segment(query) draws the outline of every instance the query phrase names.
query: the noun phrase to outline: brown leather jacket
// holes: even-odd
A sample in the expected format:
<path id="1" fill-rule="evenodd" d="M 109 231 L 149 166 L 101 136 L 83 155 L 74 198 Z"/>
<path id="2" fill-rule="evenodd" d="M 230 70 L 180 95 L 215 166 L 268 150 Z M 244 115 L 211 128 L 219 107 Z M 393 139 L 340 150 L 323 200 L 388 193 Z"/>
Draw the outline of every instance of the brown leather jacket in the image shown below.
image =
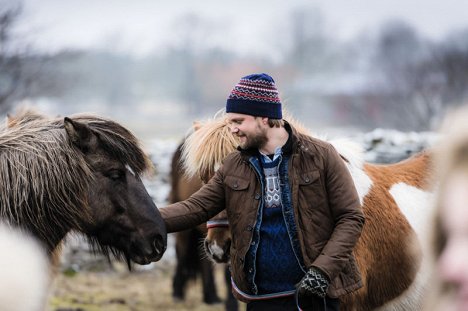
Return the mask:
<path id="1" fill-rule="evenodd" d="M 331 281 L 327 294 L 331 297 L 338 297 L 362 287 L 361 278 L 352 252 L 364 224 L 364 219 L 359 200 L 352 178 L 341 157 L 329 143 L 299 134 L 292 127 L 292 154 L 289 160 L 289 176 L 295 220 L 304 263 L 308 267 L 314 266 L 325 272 Z M 211 180 L 187 200 L 160 209 L 169 233 L 193 227 L 209 219 L 226 207 L 232 236 L 231 253 L 231 266 L 233 281 L 242 292 L 249 292 L 243 268 L 245 256 L 249 248 L 262 191 L 260 183 L 248 160 L 249 156 L 244 152 L 236 151 L 229 155 Z"/>

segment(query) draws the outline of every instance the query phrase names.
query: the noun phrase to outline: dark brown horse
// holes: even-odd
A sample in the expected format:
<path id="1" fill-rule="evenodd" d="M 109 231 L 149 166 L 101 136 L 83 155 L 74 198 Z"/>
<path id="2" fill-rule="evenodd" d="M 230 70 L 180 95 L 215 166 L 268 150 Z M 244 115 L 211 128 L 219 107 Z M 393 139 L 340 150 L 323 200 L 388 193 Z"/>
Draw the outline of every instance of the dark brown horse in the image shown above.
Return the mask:
<path id="1" fill-rule="evenodd" d="M 173 277 L 173 296 L 175 300 L 183 300 L 185 297 L 185 293 L 187 282 L 191 279 L 195 279 L 200 272 L 203 288 L 203 301 L 208 304 L 218 303 L 220 300 L 217 294 L 216 287 L 214 279 L 212 263 L 204 255 L 203 250 L 198 247 L 201 240 L 203 240 L 206 234 L 206 225 L 202 225 L 198 227 L 176 233 L 176 239 L 175 243 L 177 263 L 175 273 Z M 180 144 L 173 155 L 171 165 L 171 190 L 168 201 L 172 203 L 184 200 L 197 191 L 202 185 L 201 181 L 195 177 L 189 178 L 184 173 L 180 162 L 181 148 Z"/>
<path id="2" fill-rule="evenodd" d="M 176 249 L 177 263 L 175 274 L 173 278 L 173 298 L 183 300 L 185 296 L 185 290 L 187 283 L 190 279 L 195 278 L 199 272 L 202 278 L 203 292 L 203 301 L 208 304 L 216 303 L 221 301 L 218 296 L 214 276 L 213 263 L 206 257 L 205 250 L 200 246 L 206 235 L 207 229 L 205 223 L 195 228 L 176 233 L 176 241 L 175 245 Z M 181 161 L 181 155 L 182 143 L 177 148 L 173 155 L 171 165 L 171 191 L 169 195 L 169 202 L 172 203 L 184 200 L 201 188 L 202 184 L 201 180 L 197 177 L 190 177 L 184 172 Z M 238 309 L 237 302 L 232 295 L 229 270 L 226 265 L 225 273 L 226 275 L 227 293 L 226 310 L 234 311 Z"/>
<path id="3" fill-rule="evenodd" d="M 0 199 L 0 219 L 10 225 L 18 227 L 31 233 L 40 240 L 48 253 L 52 254 L 67 233 L 74 230 L 84 233 L 89 239 L 94 248 L 108 255 L 112 254 L 119 258 L 125 258 L 130 266 L 131 261 L 140 264 L 146 264 L 160 259 L 166 248 L 166 232 L 164 223 L 154 203 L 148 194 L 140 178 L 141 174 L 151 167 L 151 163 L 140 147 L 137 139 L 126 129 L 114 121 L 91 115 L 77 115 L 64 118 L 30 117 L 26 114 L 15 118 L 15 122 L 0 131 L 0 185 L 2 183 Z"/>

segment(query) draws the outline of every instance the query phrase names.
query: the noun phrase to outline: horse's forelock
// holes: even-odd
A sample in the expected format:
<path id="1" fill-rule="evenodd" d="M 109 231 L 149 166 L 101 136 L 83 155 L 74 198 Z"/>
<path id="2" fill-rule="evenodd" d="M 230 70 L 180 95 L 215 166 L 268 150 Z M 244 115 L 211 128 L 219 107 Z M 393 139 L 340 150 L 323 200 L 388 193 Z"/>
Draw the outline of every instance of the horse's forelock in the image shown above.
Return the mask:
<path id="1" fill-rule="evenodd" d="M 153 168 L 153 164 L 147 155 L 142 149 L 138 139 L 128 130 L 121 125 L 114 121 L 91 115 L 78 115 L 70 117 L 74 120 L 87 124 L 90 128 L 99 138 L 103 148 L 107 150 L 110 154 L 114 154 L 121 161 L 130 167 L 135 174 L 139 175 Z"/>

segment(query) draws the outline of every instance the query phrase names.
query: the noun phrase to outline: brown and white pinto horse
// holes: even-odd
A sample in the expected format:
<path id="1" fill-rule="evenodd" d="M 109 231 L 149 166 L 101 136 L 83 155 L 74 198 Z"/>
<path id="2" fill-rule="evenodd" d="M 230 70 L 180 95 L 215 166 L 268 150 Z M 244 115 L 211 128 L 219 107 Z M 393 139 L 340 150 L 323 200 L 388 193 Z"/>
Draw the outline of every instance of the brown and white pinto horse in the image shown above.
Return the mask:
<path id="1" fill-rule="evenodd" d="M 430 215 L 432 194 L 430 177 L 432 174 L 431 153 L 423 152 L 399 163 L 388 165 L 377 165 L 365 163 L 360 148 L 349 142 L 342 140 L 330 141 L 343 158 L 354 180 L 366 218 L 366 222 L 359 240 L 354 250 L 354 254 L 363 279 L 363 288 L 340 298 L 342 302 L 341 310 L 354 310 L 358 311 L 375 310 L 421 310 L 423 290 L 428 276 L 424 268 L 424 258 L 427 220 Z M 186 141 L 184 148 L 184 160 L 188 171 L 193 174 L 198 174 L 207 180 L 219 166 L 223 158 L 237 147 L 237 140 L 231 135 L 223 116 L 208 121 Z M 209 229 L 205 244 L 208 255 L 218 262 L 229 260 L 230 233 L 226 226 L 226 214 L 223 212 L 213 219 L 215 226 Z M 301 133 L 308 133 L 301 125 L 291 122 Z"/>

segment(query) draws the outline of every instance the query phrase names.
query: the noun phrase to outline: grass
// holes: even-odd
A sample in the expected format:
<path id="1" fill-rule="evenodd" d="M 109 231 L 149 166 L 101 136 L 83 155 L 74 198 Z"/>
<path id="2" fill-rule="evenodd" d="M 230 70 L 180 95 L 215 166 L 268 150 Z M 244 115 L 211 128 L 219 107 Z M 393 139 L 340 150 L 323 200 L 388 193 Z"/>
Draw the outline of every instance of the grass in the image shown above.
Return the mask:
<path id="1" fill-rule="evenodd" d="M 129 272 L 122 266 L 112 272 L 80 272 L 73 275 L 61 274 L 57 276 L 54 282 L 48 303 L 47 311 L 135 311 L 164 310 L 219 311 L 224 310 L 224 304 L 207 305 L 202 302 L 201 280 L 199 278 L 188 285 L 185 302 L 174 302 L 172 296 L 172 278 L 174 266 L 167 265 L 163 267 L 157 266 L 153 270 Z M 221 298 L 225 299 L 226 288 L 223 279 L 223 266 L 216 266 L 215 271 L 218 293 Z"/>

